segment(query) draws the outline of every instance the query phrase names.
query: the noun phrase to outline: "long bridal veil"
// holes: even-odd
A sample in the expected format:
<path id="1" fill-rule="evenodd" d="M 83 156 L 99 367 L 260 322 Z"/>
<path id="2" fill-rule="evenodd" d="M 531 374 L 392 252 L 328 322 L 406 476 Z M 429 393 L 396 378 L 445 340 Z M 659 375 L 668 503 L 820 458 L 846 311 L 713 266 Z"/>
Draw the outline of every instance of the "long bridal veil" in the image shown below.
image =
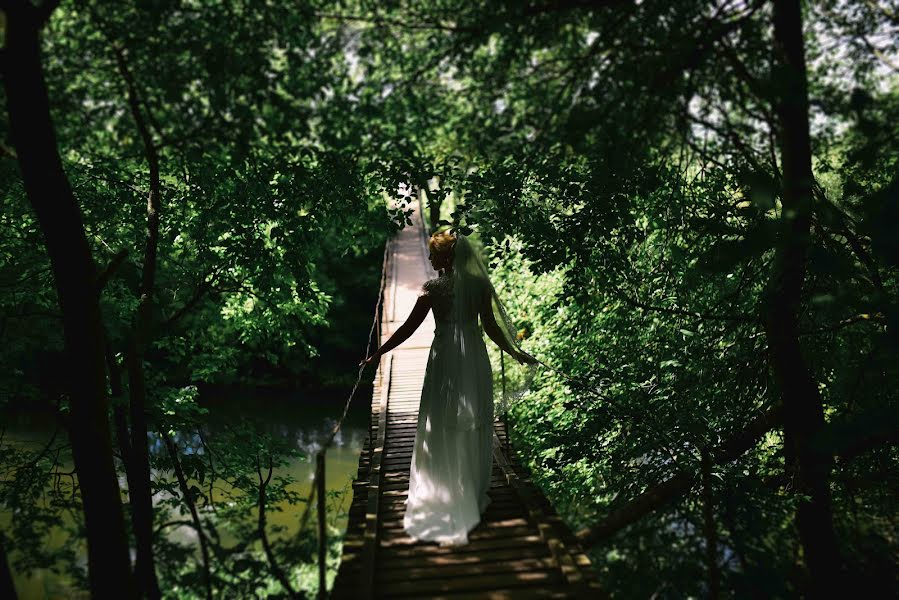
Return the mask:
<path id="1" fill-rule="evenodd" d="M 519 352 L 523 352 L 517 331 L 492 283 L 486 267 L 477 249 L 468 237 L 457 233 L 454 248 L 453 294 L 454 300 L 453 305 L 455 329 L 453 339 L 457 347 L 455 355 L 461 358 L 465 356 L 464 338 L 460 330 L 461 324 L 476 320 L 478 315 L 488 304 L 491 312 L 501 334 L 509 346 Z M 499 395 L 499 404 L 493 408 L 495 416 L 503 415 L 507 413 L 513 401 L 521 397 L 529 386 L 536 369 L 535 365 L 528 365 L 525 380 L 522 385 L 516 387 L 508 386 L 504 393 Z M 460 399 L 460 413 L 465 410 L 463 406 L 465 399 Z"/>

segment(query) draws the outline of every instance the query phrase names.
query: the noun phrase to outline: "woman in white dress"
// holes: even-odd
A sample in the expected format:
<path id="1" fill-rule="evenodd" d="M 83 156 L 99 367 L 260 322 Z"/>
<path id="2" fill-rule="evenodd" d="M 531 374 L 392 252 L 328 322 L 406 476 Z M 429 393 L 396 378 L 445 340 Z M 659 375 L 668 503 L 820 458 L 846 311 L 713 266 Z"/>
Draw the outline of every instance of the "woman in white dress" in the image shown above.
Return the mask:
<path id="1" fill-rule="evenodd" d="M 435 332 L 426 368 L 410 472 L 410 483 L 404 518 L 404 529 L 413 539 L 435 541 L 442 546 L 468 544 L 468 534 L 479 522 L 489 502 L 488 491 L 491 477 L 494 415 L 492 373 L 485 345 L 478 323 L 479 316 L 484 332 L 503 350 L 520 362 L 534 363 L 534 359 L 522 351 L 504 309 L 474 248 L 465 236 L 439 232 L 431 236 L 429 260 L 440 276 L 424 283 L 421 293 L 408 319 L 365 363 L 372 363 L 410 337 L 432 309 L 435 317 Z"/>

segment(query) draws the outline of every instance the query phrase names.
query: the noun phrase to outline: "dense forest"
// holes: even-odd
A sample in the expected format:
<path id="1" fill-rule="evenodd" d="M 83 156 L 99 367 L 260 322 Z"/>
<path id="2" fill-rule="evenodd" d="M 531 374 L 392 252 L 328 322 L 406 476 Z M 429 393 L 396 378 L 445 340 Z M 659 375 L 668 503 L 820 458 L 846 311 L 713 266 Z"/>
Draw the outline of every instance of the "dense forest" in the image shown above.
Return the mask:
<path id="1" fill-rule="evenodd" d="M 899 453 L 899 5 L 888 0 L 640 1 L 610 0 L 194 1 L 0 1 L 0 74 L 3 78 L 0 147 L 0 596 L 31 598 L 21 583 L 38 571 L 65 577 L 65 594 L 89 593 L 98 598 L 201 598 L 306 597 L 318 593 L 313 525 L 286 535 L 266 520 L 266 507 L 298 522 L 308 500 L 282 466 L 314 457 L 244 418 L 210 429 L 211 398 L 232 390 L 275 390 L 292 395 L 294 412 L 308 411 L 306 397 L 347 394 L 367 345 L 384 244 L 408 220 L 402 199 L 417 195 L 432 229 L 448 226 L 479 239 L 524 348 L 549 366 L 532 373 L 506 364 L 510 387 L 519 386 L 509 416 L 514 446 L 560 514 L 588 549 L 603 587 L 612 597 L 825 597 L 873 587 L 872 598 L 897 596 Z M 53 424 L 39 443 L 27 443 L 14 424 L 37 413 Z M 330 570 L 340 555 L 340 535 L 331 535 Z"/>

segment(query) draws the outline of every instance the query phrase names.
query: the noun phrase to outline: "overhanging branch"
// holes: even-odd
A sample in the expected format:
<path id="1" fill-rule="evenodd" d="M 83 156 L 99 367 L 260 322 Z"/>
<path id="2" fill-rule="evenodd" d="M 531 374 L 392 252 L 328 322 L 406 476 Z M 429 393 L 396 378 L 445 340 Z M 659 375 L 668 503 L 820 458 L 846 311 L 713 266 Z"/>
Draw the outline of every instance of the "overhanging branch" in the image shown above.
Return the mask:
<path id="1" fill-rule="evenodd" d="M 604 519 L 596 524 L 584 528 L 577 532 L 577 538 L 588 547 L 594 545 L 692 489 L 696 473 L 680 472 L 667 480 L 648 489 L 638 496 L 610 514 Z M 757 444 L 764 435 L 780 423 L 782 412 L 780 406 L 769 410 L 750 422 L 745 428 L 711 451 L 711 459 L 715 465 L 725 464 L 737 459 Z"/>

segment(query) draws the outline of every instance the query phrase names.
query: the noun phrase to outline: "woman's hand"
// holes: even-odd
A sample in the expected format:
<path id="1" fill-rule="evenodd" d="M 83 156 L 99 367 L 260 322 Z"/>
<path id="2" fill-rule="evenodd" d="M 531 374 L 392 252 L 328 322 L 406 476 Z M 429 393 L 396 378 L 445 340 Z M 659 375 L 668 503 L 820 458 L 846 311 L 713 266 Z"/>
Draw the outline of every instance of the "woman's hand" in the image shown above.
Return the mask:
<path id="1" fill-rule="evenodd" d="M 365 359 L 361 361 L 359 365 L 360 367 L 364 366 L 368 366 L 370 364 L 379 362 L 381 356 L 380 349 Z"/>

